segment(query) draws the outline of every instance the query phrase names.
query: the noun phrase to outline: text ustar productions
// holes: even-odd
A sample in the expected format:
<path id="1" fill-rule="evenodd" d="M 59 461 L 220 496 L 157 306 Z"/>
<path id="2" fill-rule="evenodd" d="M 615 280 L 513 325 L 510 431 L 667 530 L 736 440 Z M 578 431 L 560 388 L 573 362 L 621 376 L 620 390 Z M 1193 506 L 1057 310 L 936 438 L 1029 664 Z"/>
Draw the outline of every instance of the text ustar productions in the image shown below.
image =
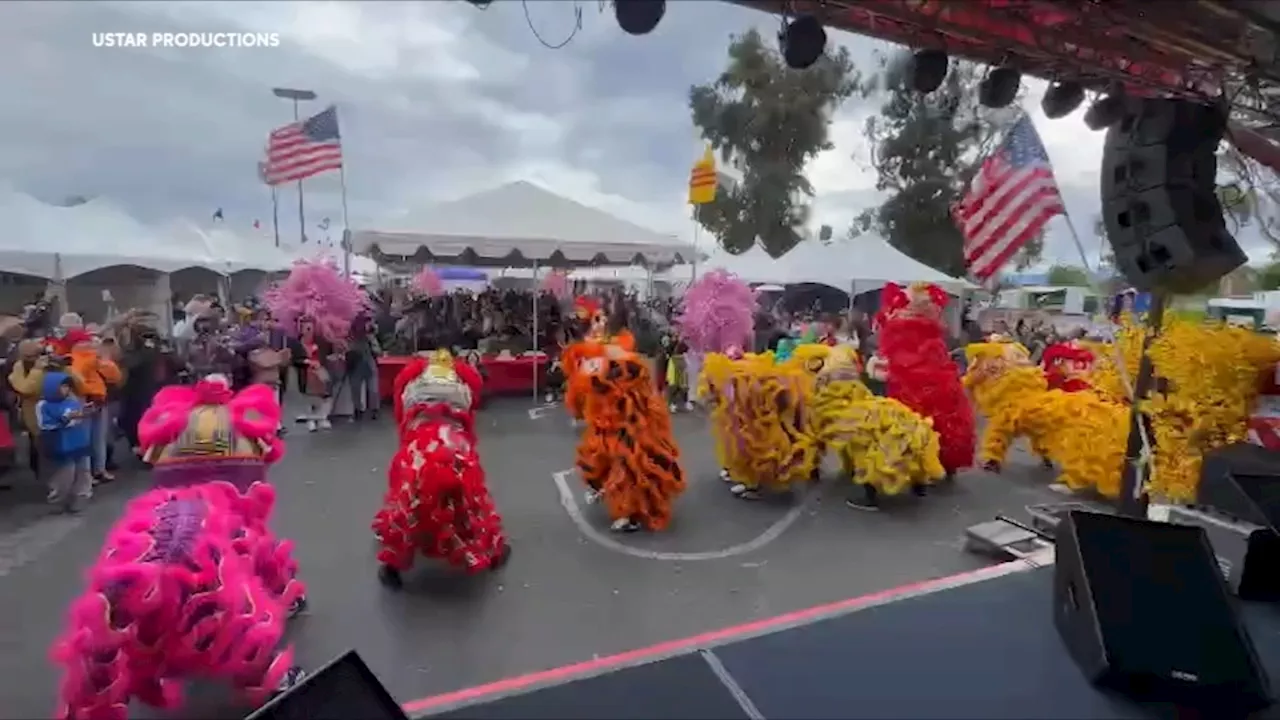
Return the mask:
<path id="1" fill-rule="evenodd" d="M 94 47 L 111 48 L 274 48 L 280 46 L 280 34 L 275 32 L 150 32 L 93 32 L 91 42 Z"/>

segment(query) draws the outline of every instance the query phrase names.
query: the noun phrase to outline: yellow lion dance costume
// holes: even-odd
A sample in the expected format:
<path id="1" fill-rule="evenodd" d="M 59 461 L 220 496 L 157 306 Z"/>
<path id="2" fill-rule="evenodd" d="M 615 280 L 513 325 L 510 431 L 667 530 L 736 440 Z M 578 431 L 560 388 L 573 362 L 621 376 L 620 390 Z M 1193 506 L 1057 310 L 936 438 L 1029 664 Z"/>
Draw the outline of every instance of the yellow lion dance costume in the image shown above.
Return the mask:
<path id="1" fill-rule="evenodd" d="M 723 480 L 730 484 L 731 493 L 743 499 L 759 499 L 763 492 L 784 493 L 813 478 L 821 456 L 811 425 L 807 402 L 812 386 L 812 378 L 796 365 L 775 363 L 772 354 L 745 355 L 732 348 L 728 354 L 713 353 L 706 356 L 699 382 L 699 394 L 711 411 L 712 431 Z"/>
<path id="2" fill-rule="evenodd" d="M 820 444 L 838 457 L 842 469 L 866 494 L 862 497 L 851 497 L 846 503 L 853 507 L 871 509 L 878 507 L 878 495 L 898 495 L 909 489 L 922 496 L 927 486 L 943 479 L 947 475 L 939 459 L 939 438 L 930 421 L 896 400 L 875 396 L 861 381 L 861 368 L 857 354 L 850 347 L 815 345 L 796 348 L 800 362 L 815 375 L 812 405 L 813 424 Z"/>
<path id="3" fill-rule="evenodd" d="M 1247 421 L 1260 389 L 1263 375 L 1272 371 L 1280 360 L 1280 344 L 1271 336 L 1219 323 L 1206 323 L 1184 318 L 1169 317 L 1149 349 L 1158 385 L 1144 404 L 1152 430 L 1154 466 L 1147 489 L 1150 496 L 1172 502 L 1191 502 L 1196 498 L 1203 455 L 1209 451 L 1245 439 Z M 1116 403 L 1128 405 L 1128 394 L 1116 362 L 1116 348 L 1123 359 L 1129 384 L 1136 381 L 1145 330 L 1131 318 L 1125 318 L 1113 344 L 1095 344 L 1093 348 L 1097 361 L 1090 380 L 1098 391 Z"/>
<path id="4" fill-rule="evenodd" d="M 986 470 L 998 472 L 1004 463 L 1010 444 L 1019 436 L 1027 436 L 1034 452 L 1061 468 L 1060 480 L 1074 490 L 1094 489 L 1103 496 L 1114 498 L 1119 495 L 1129 420 L 1127 408 L 1092 391 L 1070 392 L 1050 390 L 1043 371 L 1030 362 L 1025 348 L 1015 343 L 996 341 L 969 345 L 966 349 L 969 369 L 962 380 L 976 407 L 987 419 L 978 454 Z"/>

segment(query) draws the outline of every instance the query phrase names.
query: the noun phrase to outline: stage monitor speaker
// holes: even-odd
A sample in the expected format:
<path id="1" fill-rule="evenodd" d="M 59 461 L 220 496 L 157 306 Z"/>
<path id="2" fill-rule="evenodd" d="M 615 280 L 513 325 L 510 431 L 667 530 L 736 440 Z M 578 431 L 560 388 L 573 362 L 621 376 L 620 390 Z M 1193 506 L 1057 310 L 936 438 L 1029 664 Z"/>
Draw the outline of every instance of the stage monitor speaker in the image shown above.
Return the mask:
<path id="1" fill-rule="evenodd" d="M 1140 700 L 1164 703 L 1215 713 L 1213 717 L 1235 717 L 1271 705 L 1269 685 L 1248 631 L 1240 621 L 1204 531 L 1196 527 L 1152 522 L 1092 512 L 1071 511 L 1057 528 L 1053 620 L 1071 656 L 1091 682 Z"/>
<path id="2" fill-rule="evenodd" d="M 1235 443 L 1209 452 L 1204 456 L 1197 496 L 1197 503 L 1238 519 L 1280 532 L 1280 453 L 1249 443 Z"/>
<path id="3" fill-rule="evenodd" d="M 1217 148 L 1225 130 L 1226 114 L 1221 107 L 1178 100 L 1128 98 L 1122 118 L 1108 129 L 1104 148 L 1101 193 L 1104 226 L 1113 251 L 1115 267 L 1133 287 L 1143 292 L 1188 293 L 1204 289 L 1247 261 L 1247 257 L 1228 230 L 1216 192 Z"/>
<path id="4" fill-rule="evenodd" d="M 355 651 L 351 650 L 307 677 L 295 687 L 277 697 L 249 716 L 246 720 L 393 720 L 409 720 L 403 710 Z"/>

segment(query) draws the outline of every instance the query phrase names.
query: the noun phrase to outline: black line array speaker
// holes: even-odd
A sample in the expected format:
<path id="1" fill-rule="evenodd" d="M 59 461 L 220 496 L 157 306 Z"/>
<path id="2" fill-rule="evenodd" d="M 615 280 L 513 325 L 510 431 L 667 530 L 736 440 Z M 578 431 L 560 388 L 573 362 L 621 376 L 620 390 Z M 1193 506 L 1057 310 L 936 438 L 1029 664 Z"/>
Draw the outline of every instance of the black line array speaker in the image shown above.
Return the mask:
<path id="1" fill-rule="evenodd" d="M 1129 98 L 1125 102 L 1125 113 L 1107 132 L 1100 183 L 1103 219 L 1117 269 L 1134 288 L 1145 292 L 1188 293 L 1204 289 L 1248 260 L 1228 229 L 1216 192 L 1216 152 L 1225 132 L 1227 116 L 1223 107 L 1177 100 Z"/>
<path id="2" fill-rule="evenodd" d="M 355 651 L 351 650 L 308 676 L 296 686 L 280 695 L 246 718 L 252 720 L 409 720 L 403 710 Z"/>
<path id="3" fill-rule="evenodd" d="M 1204 531 L 1197 527 L 1153 522 L 1091 512 L 1071 511 L 1057 528 L 1053 620 L 1071 656 L 1093 684 L 1118 691 L 1137 700 L 1163 703 L 1211 713 L 1213 717 L 1241 717 L 1271 704 L 1269 684 L 1247 630 L 1238 616 Z"/>

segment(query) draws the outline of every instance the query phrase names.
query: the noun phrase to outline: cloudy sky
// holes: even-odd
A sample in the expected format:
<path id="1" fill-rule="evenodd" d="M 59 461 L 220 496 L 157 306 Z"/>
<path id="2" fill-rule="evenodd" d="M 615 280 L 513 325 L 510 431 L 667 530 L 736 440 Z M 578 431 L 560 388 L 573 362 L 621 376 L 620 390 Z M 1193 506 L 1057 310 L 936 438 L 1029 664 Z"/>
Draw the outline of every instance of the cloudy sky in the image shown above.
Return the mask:
<path id="1" fill-rule="evenodd" d="M 777 33 L 777 18 L 720 2 L 674 2 L 657 32 L 641 38 L 626 36 L 596 2 L 581 3 L 581 30 L 566 47 L 553 51 L 539 42 L 560 43 L 576 25 L 574 3 L 497 1 L 485 12 L 463 2 L 6 3 L 0 43 L 9 72 L 0 74 L 0 180 L 48 200 L 77 195 L 107 197 L 147 222 L 182 216 L 204 222 L 221 206 L 229 225 L 270 227 L 270 193 L 256 181 L 256 165 L 268 130 L 292 119 L 292 108 L 270 92 L 277 86 L 311 89 L 321 97 L 310 109 L 336 102 L 341 116 L 352 227 L 375 227 L 442 201 L 522 178 L 659 231 L 692 237 L 684 196 L 689 167 L 702 148 L 685 106 L 688 86 L 710 80 L 722 69 L 729 36 L 757 26 L 767 37 Z M 841 236 L 853 216 L 878 202 L 860 130 L 875 105 L 850 102 L 834 119 L 835 149 L 816 160 L 808 172 L 817 190 L 815 224 L 831 224 Z M 1075 221 L 1087 237 L 1098 209 L 1097 175 L 1103 137 L 1086 129 L 1078 117 L 1049 122 L 1037 110 L 1043 85 L 1036 83 L 1028 99 Z M 161 32 L 170 31 L 278 31 L 279 48 L 233 49 L 128 49 L 92 47 L 93 32 Z M 333 174 L 306 182 L 307 225 L 331 218 L 336 229 L 342 220 L 338 176 Z M 874 52 L 891 47 L 881 41 L 833 33 L 868 68 Z M 1048 255 L 1069 262 L 1078 257 L 1063 223 L 1055 220 Z M 281 233 L 289 238 L 297 235 L 296 192 L 281 191 Z"/>

